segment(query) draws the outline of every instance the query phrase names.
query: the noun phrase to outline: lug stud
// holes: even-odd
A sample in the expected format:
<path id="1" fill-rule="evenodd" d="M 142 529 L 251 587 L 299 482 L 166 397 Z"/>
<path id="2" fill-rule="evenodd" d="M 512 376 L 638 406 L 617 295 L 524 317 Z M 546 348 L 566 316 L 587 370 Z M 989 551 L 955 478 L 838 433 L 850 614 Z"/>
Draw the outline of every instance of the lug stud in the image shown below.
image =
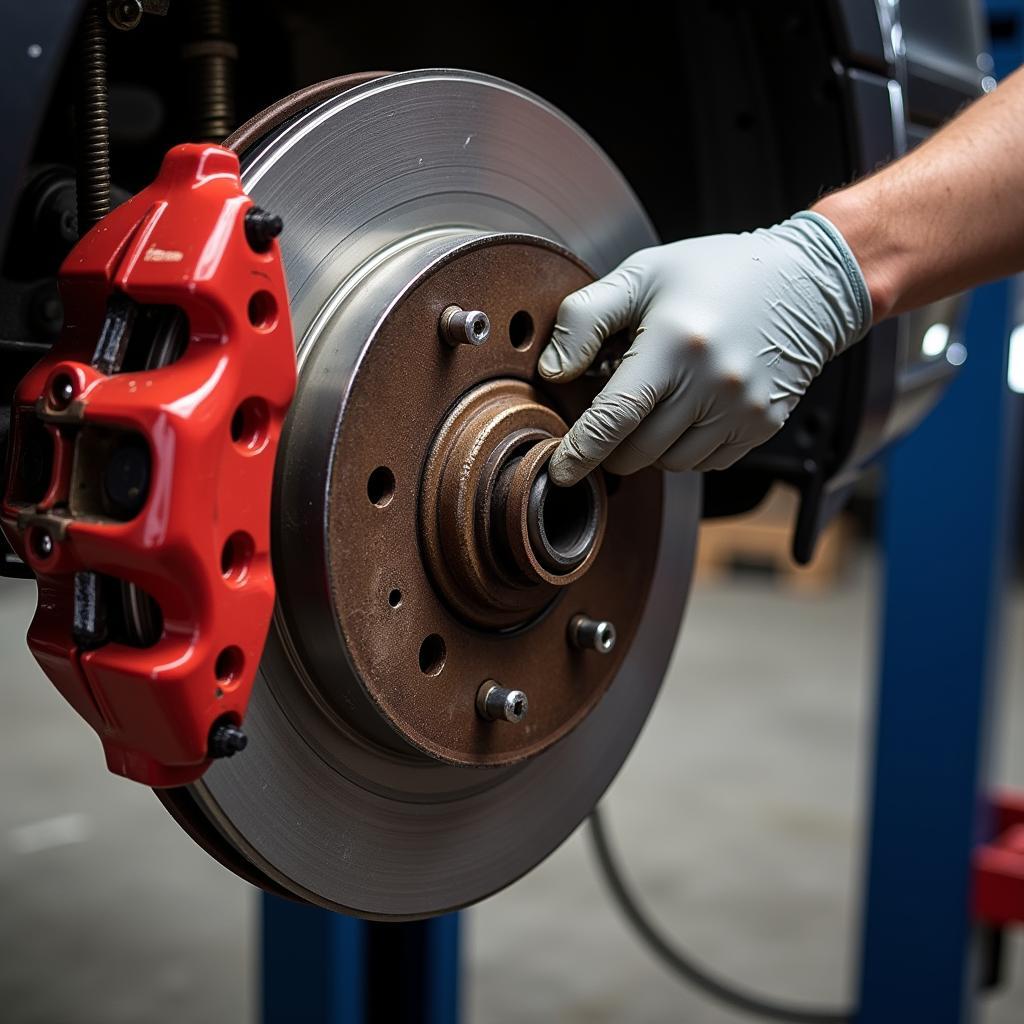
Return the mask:
<path id="1" fill-rule="evenodd" d="M 575 646 L 582 650 L 592 650 L 602 654 L 609 654 L 613 649 L 616 642 L 616 631 L 614 626 L 610 621 L 596 620 L 584 615 L 575 615 L 570 622 L 569 629 L 570 638 Z"/>
<path id="2" fill-rule="evenodd" d="M 528 709 L 528 699 L 523 691 L 504 688 L 493 680 L 486 680 L 480 687 L 477 694 L 476 703 L 478 713 L 484 718 L 490 721 L 502 720 L 512 723 L 519 723 L 525 716 Z"/>
<path id="3" fill-rule="evenodd" d="M 490 321 L 486 314 L 479 310 L 466 311 L 456 305 L 450 305 L 442 312 L 440 320 L 440 329 L 442 337 L 450 346 L 466 345 L 477 346 L 486 342 L 490 334 Z"/>

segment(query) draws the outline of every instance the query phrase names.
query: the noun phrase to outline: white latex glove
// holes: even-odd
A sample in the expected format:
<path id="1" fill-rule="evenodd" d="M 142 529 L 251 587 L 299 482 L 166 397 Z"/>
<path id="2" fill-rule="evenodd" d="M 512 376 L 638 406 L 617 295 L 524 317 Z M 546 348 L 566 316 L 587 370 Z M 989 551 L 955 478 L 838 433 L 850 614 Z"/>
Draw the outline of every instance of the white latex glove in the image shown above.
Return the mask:
<path id="1" fill-rule="evenodd" d="M 552 338 L 538 362 L 541 375 L 552 382 L 570 381 L 586 371 L 604 340 L 621 329 L 636 331 L 631 346 L 602 391 L 567 434 L 550 460 L 549 473 L 556 485 L 571 485 L 603 461 L 609 471 L 625 475 L 652 464 L 668 470 L 722 470 L 777 432 L 826 362 L 865 334 L 872 321 L 871 301 L 861 270 L 839 231 L 819 213 L 803 212 L 777 226 L 748 233 L 695 238 L 637 252 L 606 277 L 568 296 L 560 307 Z"/>

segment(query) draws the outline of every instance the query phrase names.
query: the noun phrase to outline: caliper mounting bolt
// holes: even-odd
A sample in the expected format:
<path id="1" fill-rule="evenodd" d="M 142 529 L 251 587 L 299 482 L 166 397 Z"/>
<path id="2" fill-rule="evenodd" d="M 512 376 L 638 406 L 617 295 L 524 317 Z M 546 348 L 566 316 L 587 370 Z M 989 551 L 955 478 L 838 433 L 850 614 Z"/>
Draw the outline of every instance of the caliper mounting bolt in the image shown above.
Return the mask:
<path id="1" fill-rule="evenodd" d="M 230 721 L 221 720 L 213 724 L 210 732 L 208 744 L 208 756 L 213 759 L 232 756 L 245 749 L 249 740 L 241 727 Z"/>
<path id="2" fill-rule="evenodd" d="M 255 252 L 262 253 L 268 251 L 274 238 L 280 235 L 283 229 L 283 221 L 281 217 L 256 206 L 252 206 L 244 216 L 244 227 L 246 238 L 250 246 Z"/>
<path id="3" fill-rule="evenodd" d="M 602 654 L 609 654 L 613 649 L 616 642 L 616 631 L 614 626 L 610 621 L 596 620 L 582 614 L 572 617 L 569 626 L 570 639 L 576 647 L 582 650 L 592 650 Z"/>
<path id="4" fill-rule="evenodd" d="M 54 542 L 50 533 L 44 530 L 40 530 L 36 535 L 34 542 L 34 548 L 38 556 L 43 559 L 49 558 L 54 550 Z"/>
<path id="5" fill-rule="evenodd" d="M 528 700 L 526 694 L 520 690 L 510 689 L 501 686 L 493 680 L 485 680 L 477 692 L 476 704 L 478 712 L 483 718 L 491 721 L 502 720 L 512 723 L 519 723 L 525 716 L 528 709 Z"/>
<path id="6" fill-rule="evenodd" d="M 66 374 L 61 373 L 53 382 L 51 386 L 51 403 L 57 410 L 62 410 L 68 407 L 75 395 L 75 387 L 71 378 Z"/>
<path id="7" fill-rule="evenodd" d="M 464 345 L 478 346 L 487 341 L 490 334 L 490 321 L 486 314 L 479 310 L 464 310 L 456 305 L 450 305 L 442 312 L 440 320 L 440 332 L 445 341 L 453 347 Z"/>

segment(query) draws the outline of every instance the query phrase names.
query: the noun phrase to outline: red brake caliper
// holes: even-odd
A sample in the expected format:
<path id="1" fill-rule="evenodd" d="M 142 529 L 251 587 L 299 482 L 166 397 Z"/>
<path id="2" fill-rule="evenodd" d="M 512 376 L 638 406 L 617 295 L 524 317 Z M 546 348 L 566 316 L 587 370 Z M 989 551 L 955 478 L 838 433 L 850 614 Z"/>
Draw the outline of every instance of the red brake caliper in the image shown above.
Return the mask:
<path id="1" fill-rule="evenodd" d="M 65 324 L 61 338 L 18 386 L 13 411 L 9 478 L 1 518 L 11 543 L 38 576 L 39 599 L 27 639 L 34 655 L 61 693 L 100 735 L 110 770 L 152 786 L 182 785 L 200 777 L 211 759 L 244 747 L 241 725 L 275 601 L 268 533 L 273 470 L 280 428 L 295 388 L 295 355 L 276 219 L 257 209 L 241 188 L 237 155 L 217 145 L 181 145 L 168 152 L 155 182 L 102 220 L 73 249 L 59 273 Z"/>

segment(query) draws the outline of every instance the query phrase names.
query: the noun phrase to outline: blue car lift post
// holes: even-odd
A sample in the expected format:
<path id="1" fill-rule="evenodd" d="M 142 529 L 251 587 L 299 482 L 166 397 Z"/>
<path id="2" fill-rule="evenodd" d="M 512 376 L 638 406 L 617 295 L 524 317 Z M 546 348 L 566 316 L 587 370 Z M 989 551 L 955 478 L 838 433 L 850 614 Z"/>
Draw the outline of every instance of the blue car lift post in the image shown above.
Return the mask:
<path id="1" fill-rule="evenodd" d="M 975 292 L 964 335 L 970 357 L 933 414 L 888 456 L 884 522 L 885 574 L 874 761 L 856 1024 L 967 1024 L 976 998 L 975 930 L 970 917 L 971 857 L 977 842 L 985 837 L 987 709 L 997 667 L 1011 486 L 1017 454 L 1016 406 L 1007 388 L 1007 340 L 1012 326 L 1013 284 L 1005 281 Z M 457 914 L 411 924 L 373 924 L 264 894 L 262 898 L 262 1003 L 264 1024 L 370 1024 L 377 1021 L 424 1024 L 457 1024 L 460 1014 L 459 969 L 460 920 Z M 992 40 L 997 75 L 1007 74 L 1024 58 L 1024 0 L 993 0 L 987 6 L 999 29 Z"/>
<path id="2" fill-rule="evenodd" d="M 263 893 L 262 902 L 262 1000 L 264 1024 L 377 1024 L 456 1024 L 459 1018 L 459 915 L 451 914 L 426 921 L 406 923 L 372 923 Z"/>
<path id="3" fill-rule="evenodd" d="M 1010 505 L 1019 457 L 1018 403 L 1007 387 L 1008 338 L 1014 326 L 1015 281 L 982 287 L 973 296 L 964 334 L 969 357 L 937 408 L 888 458 L 884 524 L 885 573 L 879 680 L 876 705 L 874 770 L 861 946 L 858 1024 L 967 1024 L 977 1003 L 981 933 L 971 919 L 972 856 L 978 842 L 988 839 L 987 738 L 991 704 L 998 669 L 1004 593 L 1009 559 Z M 1020 65 L 1024 53 L 1024 2 L 989 2 L 995 75 L 1001 77 Z"/>

